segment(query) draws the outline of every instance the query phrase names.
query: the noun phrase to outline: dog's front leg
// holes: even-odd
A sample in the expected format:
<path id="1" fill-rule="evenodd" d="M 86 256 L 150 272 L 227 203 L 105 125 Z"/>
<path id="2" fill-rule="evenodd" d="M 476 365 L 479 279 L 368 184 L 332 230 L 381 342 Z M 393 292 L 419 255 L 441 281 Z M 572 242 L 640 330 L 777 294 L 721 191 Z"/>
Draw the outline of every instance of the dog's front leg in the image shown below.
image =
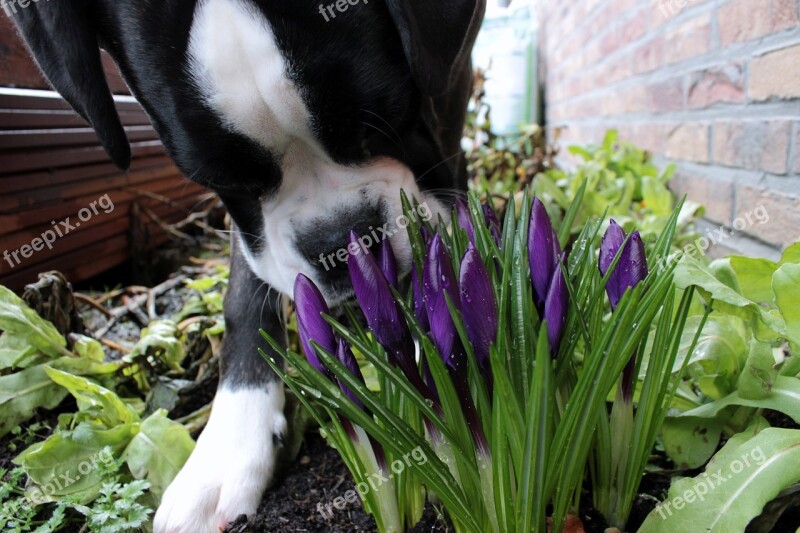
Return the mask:
<path id="1" fill-rule="evenodd" d="M 220 386 L 215 399 L 209 421 L 187 463 L 165 493 L 154 521 L 154 533 L 217 533 L 241 514 L 255 514 L 262 495 L 274 472 L 277 451 L 283 441 L 286 424 L 283 412 L 285 389 L 258 352 L 258 347 L 265 347 L 258 328 L 263 328 L 275 338 L 285 339 L 281 315 L 280 297 L 252 273 L 236 242 L 232 247 L 231 279 L 225 301 L 226 334 L 222 350 Z"/>

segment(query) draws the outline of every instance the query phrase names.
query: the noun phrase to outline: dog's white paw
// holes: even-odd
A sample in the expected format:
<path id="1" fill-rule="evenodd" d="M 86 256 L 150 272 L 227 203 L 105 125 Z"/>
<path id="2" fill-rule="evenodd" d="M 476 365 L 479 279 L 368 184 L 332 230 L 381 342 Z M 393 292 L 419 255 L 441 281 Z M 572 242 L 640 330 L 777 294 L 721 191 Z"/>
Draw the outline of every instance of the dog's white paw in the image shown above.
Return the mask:
<path id="1" fill-rule="evenodd" d="M 262 494 L 273 476 L 278 445 L 282 442 L 286 428 L 284 413 L 284 393 L 282 385 L 272 383 L 263 390 L 253 389 L 219 390 L 215 399 L 209 421 L 188 461 L 165 493 L 154 519 L 154 533 L 217 533 L 243 514 L 250 515 L 256 513 Z"/>

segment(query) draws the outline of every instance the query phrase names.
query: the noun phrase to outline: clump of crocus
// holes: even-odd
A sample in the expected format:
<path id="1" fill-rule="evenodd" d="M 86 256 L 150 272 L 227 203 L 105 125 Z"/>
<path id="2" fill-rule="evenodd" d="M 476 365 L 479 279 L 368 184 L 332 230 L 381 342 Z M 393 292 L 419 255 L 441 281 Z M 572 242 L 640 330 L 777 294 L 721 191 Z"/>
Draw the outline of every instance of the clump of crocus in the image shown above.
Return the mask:
<path id="1" fill-rule="evenodd" d="M 475 228 L 470 215 L 467 203 L 461 199 L 456 200 L 456 213 L 459 226 L 466 231 L 468 237 L 470 242 L 475 243 Z M 481 205 L 483 216 L 483 221 L 489 230 L 489 232 L 496 244 L 500 245 L 501 241 L 501 224 L 494 210 L 487 202 Z"/>
<path id="2" fill-rule="evenodd" d="M 569 303 L 569 294 L 561 265 L 567 257 L 562 252 L 558 237 L 554 231 L 548 213 L 539 198 L 533 198 L 528 240 L 528 250 L 531 275 L 534 292 L 534 301 L 541 320 L 546 320 L 551 353 L 554 357 L 558 354 L 566 322 Z"/>

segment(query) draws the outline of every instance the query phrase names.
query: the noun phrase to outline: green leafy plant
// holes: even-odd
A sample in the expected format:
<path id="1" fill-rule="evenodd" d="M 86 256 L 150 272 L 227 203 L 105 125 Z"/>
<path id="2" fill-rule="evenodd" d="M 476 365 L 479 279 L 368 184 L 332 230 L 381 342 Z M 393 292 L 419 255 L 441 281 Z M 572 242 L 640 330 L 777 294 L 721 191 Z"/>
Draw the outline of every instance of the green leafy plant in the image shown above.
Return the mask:
<path id="1" fill-rule="evenodd" d="M 413 250 L 412 289 L 407 296 L 397 292 L 397 273 L 389 243 L 381 243 L 376 259 L 353 233 L 349 268 L 356 295 L 369 327 L 347 326 L 329 316 L 320 294 L 307 291 L 308 282 L 299 277 L 295 295 L 298 308 L 298 328 L 306 356 L 301 356 L 264 334 L 275 354 L 263 356 L 312 413 L 345 460 L 357 483 L 381 470 L 381 461 L 368 460 L 383 454 L 388 466 L 419 449 L 427 461 L 407 465 L 412 475 L 393 481 L 394 499 L 377 497 L 371 491 L 362 498 L 383 531 L 398 531 L 418 520 L 423 489 L 443 503 L 457 531 L 545 531 L 549 505 L 554 529 L 559 530 L 570 513 L 577 513 L 582 487 L 593 453 L 612 456 L 612 446 L 598 443 L 597 428 L 609 423 L 606 400 L 635 354 L 650 361 L 653 377 L 639 398 L 637 417 L 628 421 L 633 443 L 623 461 L 627 467 L 607 487 L 620 492 L 620 500 L 632 499 L 678 380 L 672 373 L 693 291 L 677 294 L 672 283 L 673 264 L 667 260 L 679 213 L 675 211 L 648 255 L 655 268 L 635 284 L 612 278 L 627 254 L 620 248 L 600 274 L 595 243 L 602 221 L 589 221 L 567 254 L 561 252 L 581 204 L 581 190 L 555 232 L 541 203 L 526 193 L 518 216 L 510 203 L 502 227 L 474 195 L 469 197 L 468 218 L 452 214 L 452 234 L 410 224 L 409 235 Z M 350 346 L 377 370 L 381 390 L 369 391 L 355 365 Z M 603 294 L 607 288 L 616 291 L 615 312 L 609 315 Z M 629 501 L 611 507 L 617 522 L 624 524 Z M 372 440 L 348 438 L 348 425 L 367 434 Z M 288 361 L 292 372 L 284 371 L 276 356 Z M 593 477 L 600 487 L 605 477 L 595 471 Z M 413 206 L 403 198 L 408 213 Z"/>

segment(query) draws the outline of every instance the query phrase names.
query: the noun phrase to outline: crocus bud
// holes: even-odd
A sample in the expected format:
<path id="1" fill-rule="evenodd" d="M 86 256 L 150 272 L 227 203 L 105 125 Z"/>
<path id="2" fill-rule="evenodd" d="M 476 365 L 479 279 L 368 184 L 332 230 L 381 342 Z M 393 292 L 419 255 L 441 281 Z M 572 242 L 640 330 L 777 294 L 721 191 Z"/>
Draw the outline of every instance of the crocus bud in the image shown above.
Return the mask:
<path id="1" fill-rule="evenodd" d="M 461 352 L 457 331 L 448 307 L 445 294 L 449 295 L 451 302 L 457 306 L 459 302 L 457 284 L 450 256 L 442 242 L 441 237 L 437 234 L 430 243 L 424 271 L 423 287 L 430 325 L 431 338 L 433 342 L 446 364 L 453 366 L 457 362 L 454 357 L 457 352 Z"/>
<path id="2" fill-rule="evenodd" d="M 616 268 L 609 278 L 606 289 L 613 310 L 617 307 L 626 290 L 635 286 L 646 278 L 648 273 L 644 244 L 637 230 L 631 236 L 620 255 L 620 259 Z M 601 274 L 605 276 L 626 239 L 626 235 L 622 228 L 612 219 L 609 227 L 602 240 L 599 259 L 599 267 Z"/>
<path id="3" fill-rule="evenodd" d="M 300 274 L 296 279 L 294 289 L 294 298 L 297 311 L 297 319 L 300 341 L 309 363 L 323 373 L 328 374 L 327 370 L 319 359 L 316 352 L 311 343 L 312 340 L 332 354 L 336 351 L 336 342 L 332 328 L 325 320 L 322 315 L 329 314 L 329 309 L 325 300 L 318 288 L 306 275 Z"/>
<path id="4" fill-rule="evenodd" d="M 546 299 L 544 313 L 547 324 L 548 338 L 551 350 L 551 355 L 554 357 L 558 354 L 566 322 L 569 303 L 569 295 L 564 275 L 559 265 L 552 278 Z M 566 255 L 562 254 L 561 259 L 562 263 L 565 262 Z"/>
<path id="5" fill-rule="evenodd" d="M 461 309 L 467 335 L 474 348 L 476 358 L 479 365 L 483 366 L 489 356 L 490 346 L 496 341 L 498 326 L 498 314 L 490 277 L 477 250 L 471 242 L 462 261 L 459 282 Z"/>
<path id="6" fill-rule="evenodd" d="M 482 206 L 485 219 L 495 243 L 499 246 L 501 244 L 502 236 L 502 226 L 494 210 L 488 203 L 484 203 Z"/>
<path id="7" fill-rule="evenodd" d="M 544 206 L 538 198 L 534 198 L 532 207 L 528 240 L 528 248 L 531 276 L 534 289 L 534 300 L 541 317 L 544 310 L 544 306 L 554 274 L 558 267 L 558 258 L 561 254 L 560 244 L 554 231 L 548 214 Z"/>
<path id="8" fill-rule="evenodd" d="M 470 216 L 469 209 L 464 199 L 458 198 L 455 203 L 457 219 L 460 227 L 466 231 L 470 242 L 474 243 L 475 239 L 475 230 Z"/>
<path id="9" fill-rule="evenodd" d="M 378 246 L 378 263 L 382 272 L 390 285 L 397 288 L 399 284 L 397 265 L 394 253 L 391 244 L 388 239 L 383 239 Z"/>
<path id="10" fill-rule="evenodd" d="M 407 359 L 414 357 L 414 347 L 410 332 L 390 289 L 386 278 L 368 249 L 360 247 L 358 234 L 350 232 L 350 244 L 356 243 L 357 251 L 348 259 L 348 268 L 354 291 L 359 304 L 366 318 L 368 326 L 374 333 L 379 342 L 386 348 L 391 357 L 398 358 L 394 362 L 404 365 L 408 363 Z"/>

